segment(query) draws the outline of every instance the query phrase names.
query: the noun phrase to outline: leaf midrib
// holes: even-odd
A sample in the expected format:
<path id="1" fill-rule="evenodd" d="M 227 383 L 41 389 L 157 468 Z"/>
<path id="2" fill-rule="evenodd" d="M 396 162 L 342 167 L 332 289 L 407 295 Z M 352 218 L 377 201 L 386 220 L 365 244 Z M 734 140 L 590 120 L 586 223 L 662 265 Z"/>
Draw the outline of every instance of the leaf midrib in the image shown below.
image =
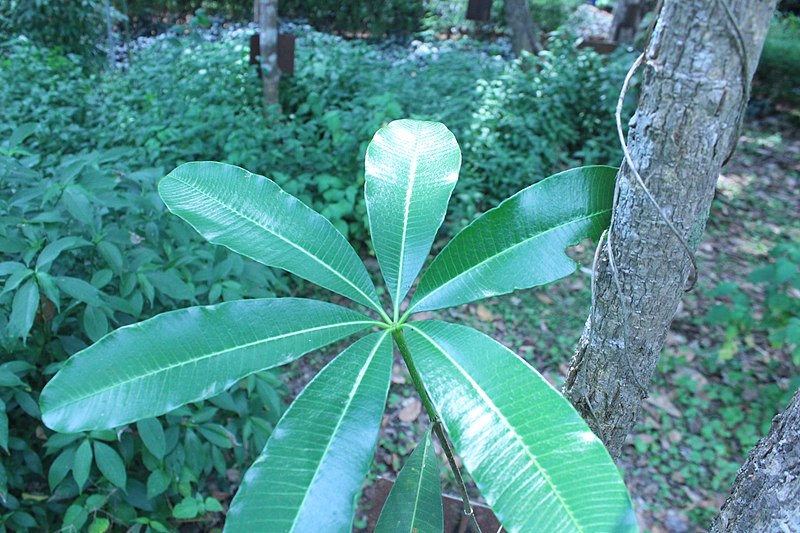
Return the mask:
<path id="1" fill-rule="evenodd" d="M 320 461 L 318 462 L 311 479 L 307 486 L 290 528 L 290 532 L 294 531 L 304 505 L 307 499 L 314 482 L 318 475 L 324 459 L 327 455 L 330 449 L 334 439 L 354 399 L 356 392 L 360 386 L 366 373 L 370 366 L 375 355 L 385 340 L 390 331 L 386 330 L 380 337 L 372 349 L 366 361 L 362 367 L 352 387 L 346 403 L 341 412 L 342 414 L 337 421 L 336 425 L 331 433 L 323 451 Z"/>
<path id="2" fill-rule="evenodd" d="M 358 286 L 337 270 L 323 261 L 313 253 L 279 234 L 268 227 L 262 224 L 257 220 L 248 216 L 229 204 L 223 202 L 214 196 L 201 189 L 197 186 L 176 176 L 172 176 L 172 178 L 186 185 L 205 197 L 213 201 L 224 208 L 248 221 L 284 242 L 300 251 L 328 270 L 355 290 L 369 302 L 372 304 L 372 308 L 377 311 L 381 310 L 379 305 Z"/>
<path id="3" fill-rule="evenodd" d="M 413 155 L 409 164 L 408 179 L 408 187 L 406 193 L 404 208 L 403 227 L 400 246 L 399 260 L 397 282 L 395 290 L 394 305 L 393 311 L 395 320 L 397 320 L 399 315 L 399 309 L 401 304 L 400 297 L 401 290 L 403 283 L 403 277 L 405 254 L 407 231 L 410 214 L 410 210 L 411 200 L 416 179 L 416 170 L 418 163 L 419 156 L 417 147 L 416 136 Z"/>
<path id="4" fill-rule="evenodd" d="M 459 280 L 469 273 L 515 249 L 526 244 L 531 241 L 538 239 L 552 232 L 557 230 L 585 220 L 589 220 L 602 215 L 611 211 L 609 208 L 585 216 L 577 217 L 543 231 L 539 232 L 532 236 L 510 246 L 497 253 L 492 255 L 459 273 L 457 275 L 433 289 L 421 299 L 412 306 L 408 312 L 418 308 L 421 304 L 452 284 Z M 431 267 L 435 266 L 432 263 Z"/>
<path id="5" fill-rule="evenodd" d="M 261 344 L 275 341 L 290 337 L 343 326 L 358 325 L 372 325 L 379 324 L 375 321 L 370 320 L 360 321 L 342 322 L 309 328 L 262 339 L 209 353 L 199 357 L 169 365 L 134 377 L 97 390 L 87 395 L 63 403 L 52 409 L 52 411 L 63 410 L 72 405 L 100 395 L 110 390 L 121 387 L 137 381 L 143 380 L 155 375 L 172 370 L 181 366 L 192 364 L 236 350 L 249 348 Z"/>
<path id="6" fill-rule="evenodd" d="M 414 527 L 416 520 L 417 513 L 419 509 L 419 502 L 425 467 L 427 462 L 427 458 L 429 451 L 430 436 L 427 436 L 424 441 L 424 446 L 420 468 L 420 472 L 415 493 L 415 499 L 413 508 L 410 533 L 414 533 L 415 529 L 419 529 Z"/>
<path id="7" fill-rule="evenodd" d="M 551 479 L 547 472 L 540 464 L 535 455 L 521 438 L 515 427 L 508 420 L 486 394 L 485 392 L 459 364 L 433 339 L 415 326 L 410 325 L 406 326 L 418 333 L 426 340 L 450 362 L 465 379 L 469 382 L 484 401 L 506 427 L 529 457 L 532 462 L 544 479 L 572 522 L 579 531 L 585 530 L 580 524 L 567 503 Z"/>

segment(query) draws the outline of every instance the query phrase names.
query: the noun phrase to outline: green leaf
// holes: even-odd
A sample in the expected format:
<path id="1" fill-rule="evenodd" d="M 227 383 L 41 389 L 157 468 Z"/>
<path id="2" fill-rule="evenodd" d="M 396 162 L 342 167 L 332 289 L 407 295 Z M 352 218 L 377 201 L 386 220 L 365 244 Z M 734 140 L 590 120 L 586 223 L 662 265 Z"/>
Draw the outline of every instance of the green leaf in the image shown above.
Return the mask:
<path id="1" fill-rule="evenodd" d="M 72 277 L 61 276 L 53 277 L 59 289 L 68 295 L 77 300 L 87 304 L 99 307 L 104 304 L 101 298 L 102 292 L 84 280 Z"/>
<path id="2" fill-rule="evenodd" d="M 69 448 L 60 453 L 52 463 L 48 472 L 48 483 L 52 492 L 55 491 L 56 487 L 65 479 L 71 468 L 74 462 L 75 448 Z"/>
<path id="3" fill-rule="evenodd" d="M 90 245 L 90 243 L 84 239 L 77 237 L 72 236 L 59 239 L 48 244 L 42 251 L 37 259 L 36 267 L 37 271 L 47 271 L 55 259 L 64 251 L 84 246 Z"/>
<path id="4" fill-rule="evenodd" d="M 172 514 L 174 518 L 181 519 L 194 519 L 199 513 L 198 503 L 197 500 L 191 497 L 186 497 L 173 508 Z"/>
<path id="5" fill-rule="evenodd" d="M 137 422 L 137 429 L 144 445 L 159 461 L 163 460 L 166 449 L 166 441 L 163 428 L 157 418 L 147 418 Z"/>
<path id="6" fill-rule="evenodd" d="M 88 528 L 88 533 L 104 533 L 109 530 L 111 524 L 109 518 L 99 517 L 96 516 L 93 521 Z"/>
<path id="7" fill-rule="evenodd" d="M 465 466 L 504 527 L 510 531 L 636 531 L 636 521 L 624 483 L 616 466 L 603 445 L 567 400 L 527 363 L 493 339 L 468 327 L 435 321 L 413 322 L 406 326 L 408 345 L 426 388 Z"/>
<path id="8" fill-rule="evenodd" d="M 456 183 L 461 162 L 460 149 L 453 134 L 441 123 L 398 119 L 377 132 L 367 149 L 365 165 L 366 172 L 365 195 L 372 237 L 377 257 L 394 305 L 395 319 L 401 303 L 417 276 L 429 252 L 437 231 L 443 222 L 450 196 Z"/>
<path id="9" fill-rule="evenodd" d="M 224 245 L 232 250 L 266 265 L 281 268 L 381 312 L 374 286 L 362 262 L 343 236 L 329 221 L 283 190 L 270 180 L 234 166 L 210 162 L 198 162 L 181 165 L 158 183 L 159 193 L 171 212 L 181 217 L 212 243 Z"/>
<path id="10" fill-rule="evenodd" d="M 214 396 L 249 374 L 287 363 L 311 351 L 376 324 L 373 320 L 340 306 L 311 300 L 287 298 L 233 301 L 213 306 L 191 308 L 165 313 L 143 322 L 116 330 L 88 348 L 71 357 L 44 389 L 40 397 L 44 424 L 57 431 L 68 432 L 112 428 L 138 420 L 163 414 L 184 404 Z"/>
<path id="11" fill-rule="evenodd" d="M 69 531 L 80 531 L 82 527 L 88 519 L 88 512 L 80 505 L 76 504 L 72 504 L 66 510 L 62 524 L 62 530 Z"/>
<path id="12" fill-rule="evenodd" d="M 89 477 L 93 458 L 91 443 L 87 438 L 80 445 L 77 450 L 74 457 L 72 469 L 73 476 L 77 484 L 79 489 L 82 489 Z"/>
<path id="13" fill-rule="evenodd" d="M 0 296 L 2 296 L 14 290 L 24 281 L 34 273 L 33 270 L 26 268 L 17 269 L 11 272 L 5 284 Z"/>
<path id="14" fill-rule="evenodd" d="M 125 490 L 127 479 L 125 465 L 117 452 L 109 446 L 99 441 L 94 441 L 94 445 L 95 463 L 102 474 L 113 484 L 123 490 Z"/>
<path id="15" fill-rule="evenodd" d="M 39 290 L 37 284 L 32 280 L 27 280 L 14 295 L 11 311 L 7 328 L 7 334 L 12 338 L 27 338 L 29 332 L 33 325 L 35 316 L 39 303 Z"/>
<path id="16" fill-rule="evenodd" d="M 105 313 L 101 308 L 91 305 L 87 305 L 84 310 L 83 317 L 83 324 L 85 332 L 90 339 L 95 342 L 104 336 L 108 331 L 108 319 Z"/>
<path id="17" fill-rule="evenodd" d="M 219 501 L 214 498 L 210 497 L 206 497 L 204 501 L 204 505 L 206 512 L 222 512 L 223 508 Z"/>
<path id="18" fill-rule="evenodd" d="M 617 169 L 609 167 L 583 167 L 562 172 L 524 189 L 481 216 L 454 237 L 434 260 L 421 278 L 409 308 L 415 312 L 453 306 L 488 297 L 548 283 L 572 273 L 578 265 L 565 254 L 565 249 L 585 238 L 597 238 L 609 224 Z"/>
<path id="19" fill-rule="evenodd" d="M 5 402 L 0 399 L 0 446 L 8 453 L 9 425 Z"/>
<path id="20" fill-rule="evenodd" d="M 115 274 L 121 275 L 123 270 L 123 257 L 121 252 L 116 245 L 108 241 L 102 241 L 96 245 L 100 254 Z"/>
<path id="21" fill-rule="evenodd" d="M 444 528 L 440 480 L 438 463 L 429 431 L 405 463 L 385 503 L 375 528 L 375 533 L 393 533 L 442 532 Z"/>
<path id="22" fill-rule="evenodd" d="M 276 427 L 261 455 L 247 472 L 227 514 L 225 531 L 322 532 L 351 532 L 355 503 L 365 475 L 371 463 L 390 380 L 392 361 L 392 345 L 387 332 L 379 332 L 360 339 L 336 358 L 313 379 L 288 409 Z"/>
<path id="23" fill-rule="evenodd" d="M 158 496 L 166 491 L 170 484 L 171 480 L 167 474 L 160 470 L 154 470 L 149 476 L 147 480 L 146 490 L 147 498 L 152 499 Z"/>

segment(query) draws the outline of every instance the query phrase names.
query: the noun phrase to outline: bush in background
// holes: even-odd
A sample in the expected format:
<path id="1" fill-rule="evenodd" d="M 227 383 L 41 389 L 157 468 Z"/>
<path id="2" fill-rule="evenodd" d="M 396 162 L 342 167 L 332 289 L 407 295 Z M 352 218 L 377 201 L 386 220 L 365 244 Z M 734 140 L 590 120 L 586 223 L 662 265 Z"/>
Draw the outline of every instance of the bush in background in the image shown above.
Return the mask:
<path id="1" fill-rule="evenodd" d="M 800 18 L 796 15 L 776 13 L 768 32 L 756 74 L 756 83 L 753 91 L 758 95 L 779 101 L 790 103 L 800 103 L 800 85 L 798 81 L 798 72 L 800 72 Z"/>
<path id="2" fill-rule="evenodd" d="M 54 51 L 63 54 L 75 54 L 86 60 L 95 61 L 104 55 L 103 44 L 105 26 L 102 2 L 95 0 L 0 0 L 0 35 L 22 33 L 36 43 L 50 48 Z"/>
<path id="3" fill-rule="evenodd" d="M 549 41 L 547 50 L 537 56 L 527 55 L 509 64 L 503 73 L 494 80 L 482 81 L 479 85 L 480 100 L 474 112 L 465 143 L 464 171 L 468 180 L 474 180 L 490 201 L 496 201 L 521 188 L 565 168 L 582 164 L 605 164 L 618 165 L 622 157 L 615 128 L 614 113 L 625 74 L 633 58 L 630 52 L 620 51 L 607 58 L 587 49 L 576 49 L 569 35 L 557 35 Z M 633 90 L 627 102 L 635 103 Z"/>

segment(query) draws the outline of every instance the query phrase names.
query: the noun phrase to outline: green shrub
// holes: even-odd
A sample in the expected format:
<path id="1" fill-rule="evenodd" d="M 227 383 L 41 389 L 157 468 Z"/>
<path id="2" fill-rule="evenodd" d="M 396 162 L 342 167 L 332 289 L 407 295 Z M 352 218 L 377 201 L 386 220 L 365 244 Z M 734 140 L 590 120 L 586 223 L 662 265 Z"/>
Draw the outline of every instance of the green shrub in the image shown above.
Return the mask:
<path id="1" fill-rule="evenodd" d="M 0 36 L 21 34 L 25 35 L 33 41 L 64 54 L 75 54 L 85 59 L 95 60 L 104 55 L 102 38 L 105 34 L 105 22 L 102 2 L 95 0 L 0 0 Z"/>
<path id="2" fill-rule="evenodd" d="M 282 411 L 280 382 L 268 372 L 253 376 L 219 396 L 119 430 L 55 435 L 44 429 L 37 403 L 40 389 L 67 357 L 119 326 L 136 322 L 169 308 L 249 297 L 271 296 L 281 281 L 265 269 L 253 270 L 253 263 L 222 248 L 201 249 L 192 230 L 164 215 L 164 208 L 155 191 L 155 180 L 164 173 L 158 167 L 131 172 L 125 162 L 133 150 L 121 147 L 62 157 L 45 168 L 42 161 L 55 161 L 25 149 L 36 143 L 35 125 L 20 126 L 0 147 L 0 277 L 0 354 L 0 446 L 9 453 L 0 455 L 0 530 L 41 531 L 72 527 L 77 530 L 92 522 L 101 531 L 104 524 L 162 531 L 176 528 L 181 519 L 196 518 L 213 524 L 221 507 L 211 493 L 231 489 L 230 467 L 241 472 L 263 446 Z"/>
<path id="3" fill-rule="evenodd" d="M 473 155 L 466 161 L 465 178 L 476 184 L 489 200 L 497 200 L 522 186 L 535 182 L 551 173 L 584 161 L 612 164 L 618 164 L 621 158 L 614 122 L 614 112 L 624 76 L 633 58 L 623 50 L 607 59 L 588 49 L 575 49 L 569 36 L 558 35 L 550 41 L 547 50 L 536 56 L 528 55 L 509 64 L 503 73 L 495 79 L 479 83 L 480 100 L 465 139 L 466 150 Z"/>
<path id="4" fill-rule="evenodd" d="M 792 103 L 800 103 L 800 85 L 797 81 L 800 70 L 800 17 L 795 15 L 776 13 L 769 30 L 759 62 L 754 88 L 754 92 L 769 98 Z"/>
<path id="5" fill-rule="evenodd" d="M 753 270 L 747 280 L 758 288 L 759 298 L 755 298 L 734 282 L 723 283 L 714 288 L 711 295 L 724 301 L 711 308 L 706 318 L 707 323 L 725 326 L 725 339 L 718 355 L 723 360 L 730 360 L 742 348 L 742 344 L 752 346 L 755 342 L 753 334 L 765 334 L 771 346 L 777 349 L 784 349 L 791 354 L 792 363 L 800 368 L 800 298 L 797 293 L 800 288 L 800 247 L 795 243 L 785 243 L 776 246 L 770 253 L 773 260 L 770 264 Z"/>

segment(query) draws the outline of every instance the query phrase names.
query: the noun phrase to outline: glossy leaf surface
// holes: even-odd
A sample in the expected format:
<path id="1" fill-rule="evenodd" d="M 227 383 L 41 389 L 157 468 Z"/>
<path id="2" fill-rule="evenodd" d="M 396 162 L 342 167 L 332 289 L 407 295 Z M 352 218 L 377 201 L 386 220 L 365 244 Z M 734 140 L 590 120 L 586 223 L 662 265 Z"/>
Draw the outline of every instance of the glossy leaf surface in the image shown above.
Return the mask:
<path id="1" fill-rule="evenodd" d="M 521 191 L 485 213 L 454 237 L 434 260 L 423 275 L 416 290 L 411 306 L 416 311 L 438 309 L 548 283 L 570 274 L 577 268 L 577 264 L 565 254 L 565 249 L 585 238 L 597 238 L 609 224 L 613 197 L 616 169 L 609 167 L 583 167 L 559 173 Z"/>
<path id="2" fill-rule="evenodd" d="M 401 469 L 396 481 L 385 503 L 375 529 L 375 533 L 408 533 L 427 532 L 431 533 L 442 532 L 444 528 L 442 502 L 438 463 L 429 430 Z"/>
<path id="3" fill-rule="evenodd" d="M 398 119 L 377 132 L 367 150 L 365 165 L 366 174 L 365 195 L 373 243 L 380 266 L 396 311 L 424 263 L 436 234 L 445 216 L 449 199 L 457 180 L 461 161 L 460 149 L 453 134 L 441 123 Z"/>
<path id="4" fill-rule="evenodd" d="M 467 327 L 435 321 L 413 322 L 405 328 L 407 341 L 426 388 L 464 464 L 503 525 L 509 532 L 548 531 L 636 531 L 636 522 L 623 480 L 604 446 L 566 399 L 553 388 L 540 374 L 509 350 L 486 335 Z"/>
<path id="5" fill-rule="evenodd" d="M 281 268 L 374 309 L 380 309 L 376 292 L 364 265 L 346 239 L 327 219 L 284 191 L 273 181 L 235 166 L 211 162 L 198 162 L 182 164 L 159 182 L 159 193 L 171 212 L 181 217 L 212 243 L 223 245 L 236 252 L 269 266 Z"/>
<path id="6" fill-rule="evenodd" d="M 312 300 L 287 298 L 235 301 L 212 306 L 191 308 L 165 313 L 140 323 L 119 329 L 69 359 L 61 370 L 44 388 L 40 400 L 45 425 L 58 431 L 72 432 L 116 427 L 130 422 L 163 414 L 184 404 L 214 396 L 248 374 L 287 363 L 306 353 L 373 325 L 375 321 L 342 307 Z"/>
<path id="7" fill-rule="evenodd" d="M 355 505 L 363 480 L 372 460 L 391 375 L 392 359 L 392 345 L 388 332 L 379 332 L 360 339 L 336 358 L 314 378 L 288 409 L 276 427 L 261 455 L 247 472 L 227 514 L 225 530 L 231 532 L 249 531 L 331 533 L 351 531 Z"/>

